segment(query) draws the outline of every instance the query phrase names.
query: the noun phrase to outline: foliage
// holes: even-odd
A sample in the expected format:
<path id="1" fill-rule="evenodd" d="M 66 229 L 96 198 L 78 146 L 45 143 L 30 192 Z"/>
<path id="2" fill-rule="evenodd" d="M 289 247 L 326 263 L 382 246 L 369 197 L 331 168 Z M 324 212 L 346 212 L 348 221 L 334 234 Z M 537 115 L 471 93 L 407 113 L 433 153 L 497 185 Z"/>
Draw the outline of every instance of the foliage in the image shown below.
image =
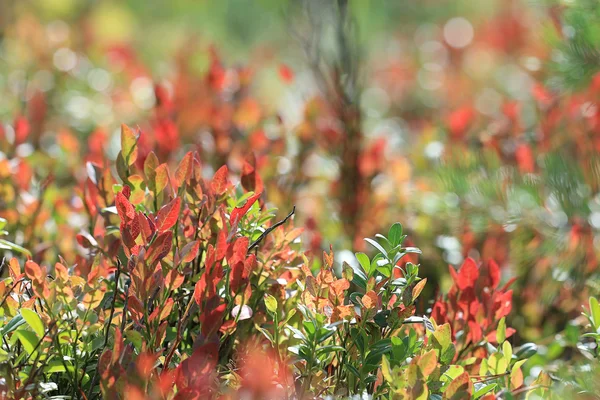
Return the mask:
<path id="1" fill-rule="evenodd" d="M 285 223 L 293 214 L 275 224 L 273 212 L 265 209 L 262 193 L 254 191 L 258 177 L 241 174 L 239 185 L 233 185 L 226 165 L 207 179 L 202 177 L 202 164 L 197 154 L 189 151 L 175 167 L 160 163 L 153 151 L 141 158 L 138 146 L 142 134 L 122 125 L 121 148 L 116 160 L 117 178 L 108 165 L 88 164 L 82 202 L 91 225 L 76 237 L 85 254 L 73 265 L 62 259 L 52 267 L 12 258 L 6 262 L 7 276 L 1 282 L 3 397 L 14 398 L 66 395 L 75 398 L 115 397 L 196 398 L 227 396 L 248 392 L 258 396 L 307 398 L 329 394 L 339 396 L 368 393 L 393 398 L 421 398 L 436 394 L 451 398 L 465 392 L 476 398 L 500 390 L 518 390 L 523 384 L 519 358 L 505 339 L 509 335 L 503 318 L 510 310 L 510 292 L 499 295 L 501 309 L 488 315 L 488 324 L 499 325 L 494 336 L 472 338 L 480 346 L 491 346 L 476 366 L 467 352 L 456 352 L 462 319 L 448 311 L 440 325 L 425 315 L 413 315 L 427 279 L 420 279 L 418 265 L 403 260 L 408 254 L 421 254 L 418 248 L 403 245 L 406 239 L 401 224 L 393 224 L 387 235 L 365 240 L 376 250 L 372 257 L 358 252 L 353 267 L 344 262 L 340 275 L 334 269 L 334 252 L 324 253 L 322 263 L 303 256 L 295 242 L 301 232 Z M 455 275 L 460 291 L 473 290 L 479 269 L 471 259 Z M 480 315 L 475 297 L 458 304 L 455 289 L 435 304 L 465 305 Z M 493 289 L 499 283 L 497 274 L 490 278 Z M 502 378 L 510 372 L 510 381 Z"/>
<path id="2" fill-rule="evenodd" d="M 496 2 L 397 3 L 373 7 L 363 1 L 235 2 L 142 6 L 138 0 L 119 2 L 0 2 L 0 202 L 0 331 L 0 397 L 143 398 L 312 398 L 362 396 L 397 398 L 519 398 L 596 396 L 598 326 L 600 199 L 598 120 L 598 8 L 594 1 Z M 231 48 L 255 41 L 260 30 L 263 44 L 230 54 Z M 226 43 L 221 30 L 230 31 L 234 44 Z"/>

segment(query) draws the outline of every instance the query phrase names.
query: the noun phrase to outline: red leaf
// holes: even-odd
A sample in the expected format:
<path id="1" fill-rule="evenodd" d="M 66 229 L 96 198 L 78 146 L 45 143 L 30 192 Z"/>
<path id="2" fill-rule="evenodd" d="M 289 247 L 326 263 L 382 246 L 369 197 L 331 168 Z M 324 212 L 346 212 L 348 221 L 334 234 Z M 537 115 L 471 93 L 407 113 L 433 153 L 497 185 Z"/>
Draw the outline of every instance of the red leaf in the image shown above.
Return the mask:
<path id="1" fill-rule="evenodd" d="M 116 198 L 116 206 L 118 214 L 122 221 L 127 223 L 135 218 L 135 210 L 132 204 L 129 202 L 124 193 L 126 189 L 124 188 L 122 192 L 117 193 Z M 130 188 L 127 185 L 126 188 Z M 130 194 L 130 190 L 128 191 Z"/>
<path id="2" fill-rule="evenodd" d="M 225 257 L 227 250 L 227 233 L 225 230 L 221 230 L 218 235 L 216 247 L 216 261 L 220 261 Z"/>
<path id="3" fill-rule="evenodd" d="M 223 317 L 226 309 L 226 305 L 227 304 L 223 303 L 212 309 L 206 310 L 200 314 L 199 319 L 202 325 L 201 330 L 204 337 L 210 337 L 212 333 L 217 332 L 221 326 Z"/>
<path id="4" fill-rule="evenodd" d="M 236 207 L 232 212 L 230 218 L 230 225 L 235 226 L 247 212 L 257 199 L 260 197 L 261 193 L 259 192 L 250 197 L 242 207 Z"/>
<path id="5" fill-rule="evenodd" d="M 249 239 L 244 236 L 238 238 L 228 247 L 227 256 L 228 263 L 233 264 L 239 262 L 243 262 L 245 259 L 249 244 Z"/>
<path id="6" fill-rule="evenodd" d="M 155 224 L 143 213 L 139 212 L 137 215 L 138 225 L 139 223 L 141 233 L 145 244 L 149 242 L 156 230 Z"/>
<path id="7" fill-rule="evenodd" d="M 169 252 L 171 250 L 173 234 L 171 231 L 167 231 L 160 234 L 153 243 L 148 250 L 146 254 L 146 259 L 149 260 L 149 264 L 152 265 L 159 260 L 166 256 Z"/>
<path id="8" fill-rule="evenodd" d="M 196 304 L 201 305 L 206 289 L 206 278 L 207 274 L 206 273 L 201 276 L 201 277 L 196 284 L 195 287 L 193 296 L 196 303 Z"/>
<path id="9" fill-rule="evenodd" d="M 491 287 L 495 289 L 498 285 L 500 281 L 500 269 L 496 262 L 494 260 L 490 260 L 488 263 L 488 274 L 490 278 L 491 282 Z"/>
<path id="10" fill-rule="evenodd" d="M 215 172 L 211 183 L 211 187 L 215 194 L 221 195 L 226 191 L 229 184 L 228 177 L 228 167 L 225 165 Z"/>
<path id="11" fill-rule="evenodd" d="M 196 257 L 198 255 L 200 242 L 198 241 L 195 241 L 188 243 L 181 251 L 182 262 L 189 262 L 193 261 Z"/>
<path id="12" fill-rule="evenodd" d="M 262 180 L 256 169 L 256 158 L 253 152 L 247 157 L 242 166 L 241 181 L 242 185 L 246 190 L 251 191 L 258 192 L 262 192 L 264 187 Z"/>
<path id="13" fill-rule="evenodd" d="M 460 290 L 464 290 L 470 287 L 473 288 L 479 276 L 479 270 L 475 262 L 472 258 L 467 258 L 463 263 L 457 274 L 454 270 L 454 268 L 450 267 L 450 272 L 455 282 Z"/>
<path id="14" fill-rule="evenodd" d="M 167 274 L 165 278 L 165 283 L 166 287 L 170 290 L 175 290 L 180 287 L 184 280 L 184 276 L 177 271 L 177 269 L 171 269 Z"/>
<path id="15" fill-rule="evenodd" d="M 181 198 L 177 197 L 159 210 L 156 220 L 156 224 L 158 232 L 163 232 L 169 229 L 174 226 L 178 219 L 181 206 Z"/>
<path id="16" fill-rule="evenodd" d="M 218 344 L 204 344 L 196 350 L 192 355 L 181 362 L 177 368 L 175 382 L 179 391 L 186 388 L 198 390 L 206 394 L 213 385 L 214 376 L 214 372 L 218 358 Z M 181 397 L 186 400 L 191 397 Z"/>

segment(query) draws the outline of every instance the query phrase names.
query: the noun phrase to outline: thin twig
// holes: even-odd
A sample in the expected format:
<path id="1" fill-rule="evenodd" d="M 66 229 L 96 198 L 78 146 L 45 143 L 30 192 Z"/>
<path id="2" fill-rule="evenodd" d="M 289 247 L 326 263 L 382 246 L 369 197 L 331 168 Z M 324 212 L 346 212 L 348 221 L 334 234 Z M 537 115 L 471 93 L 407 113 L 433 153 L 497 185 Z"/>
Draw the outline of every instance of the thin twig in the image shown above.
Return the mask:
<path id="1" fill-rule="evenodd" d="M 287 222 L 287 220 L 293 216 L 295 212 L 295 206 L 294 204 L 292 211 L 282 220 L 276 223 L 270 227 L 265 230 L 259 237 L 259 238 L 250 245 L 247 252 L 249 254 L 270 232 Z"/>

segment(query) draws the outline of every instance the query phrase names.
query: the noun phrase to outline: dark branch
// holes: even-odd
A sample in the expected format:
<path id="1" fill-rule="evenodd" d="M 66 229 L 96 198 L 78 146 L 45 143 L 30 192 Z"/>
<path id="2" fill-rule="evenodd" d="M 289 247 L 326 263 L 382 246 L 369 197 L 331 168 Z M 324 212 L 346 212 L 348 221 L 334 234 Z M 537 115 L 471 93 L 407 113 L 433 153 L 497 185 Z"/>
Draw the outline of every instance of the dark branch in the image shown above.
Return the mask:
<path id="1" fill-rule="evenodd" d="M 247 253 L 250 253 L 270 232 L 287 222 L 287 220 L 293 216 L 295 212 L 295 206 L 293 206 L 293 208 L 291 212 L 282 220 L 276 223 L 270 227 L 265 230 L 259 237 L 259 238 L 250 245 L 248 249 Z"/>

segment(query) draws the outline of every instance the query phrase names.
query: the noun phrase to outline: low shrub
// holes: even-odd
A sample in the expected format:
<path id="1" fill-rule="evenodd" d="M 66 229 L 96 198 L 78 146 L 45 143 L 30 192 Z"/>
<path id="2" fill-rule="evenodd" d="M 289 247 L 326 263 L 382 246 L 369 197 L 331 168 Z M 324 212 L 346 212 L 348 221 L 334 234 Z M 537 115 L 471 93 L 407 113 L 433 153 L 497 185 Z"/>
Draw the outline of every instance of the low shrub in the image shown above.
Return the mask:
<path id="1" fill-rule="evenodd" d="M 429 312 L 416 312 L 431 303 L 420 297 L 427 280 L 419 277 L 419 265 L 412 262 L 421 250 L 405 245 L 406 236 L 400 224 L 393 224 L 387 234 L 365 239 L 374 254 L 357 253 L 351 262 L 337 263 L 332 249 L 321 258 L 301 248 L 302 229 L 293 227 L 294 209 L 278 220 L 276 210 L 268 209 L 261 181 L 249 161 L 239 176 L 232 176 L 225 165 L 207 178 L 198 154 L 189 151 L 176 166 L 161 163 L 152 151 L 143 157 L 138 151 L 139 134 L 122 125 L 121 149 L 114 165 L 88 163 L 81 199 L 89 226 L 75 237 L 84 254 L 70 264 L 61 256 L 53 266 L 33 261 L 36 253 L 5 240 L 2 245 L 21 258 L 6 259 L 0 287 L 0 332 L 1 398 L 99 398 L 168 399 L 233 398 L 312 398 L 358 396 L 401 399 L 507 397 L 527 391 L 521 369 L 529 354 L 530 347 L 513 348 L 509 339 L 514 330 L 506 326 L 505 318 L 511 310 L 510 282 L 501 288 L 498 266 L 492 262 L 479 266 L 469 258 L 458 271 L 451 269 L 454 284 L 447 295 L 440 295 Z"/>

